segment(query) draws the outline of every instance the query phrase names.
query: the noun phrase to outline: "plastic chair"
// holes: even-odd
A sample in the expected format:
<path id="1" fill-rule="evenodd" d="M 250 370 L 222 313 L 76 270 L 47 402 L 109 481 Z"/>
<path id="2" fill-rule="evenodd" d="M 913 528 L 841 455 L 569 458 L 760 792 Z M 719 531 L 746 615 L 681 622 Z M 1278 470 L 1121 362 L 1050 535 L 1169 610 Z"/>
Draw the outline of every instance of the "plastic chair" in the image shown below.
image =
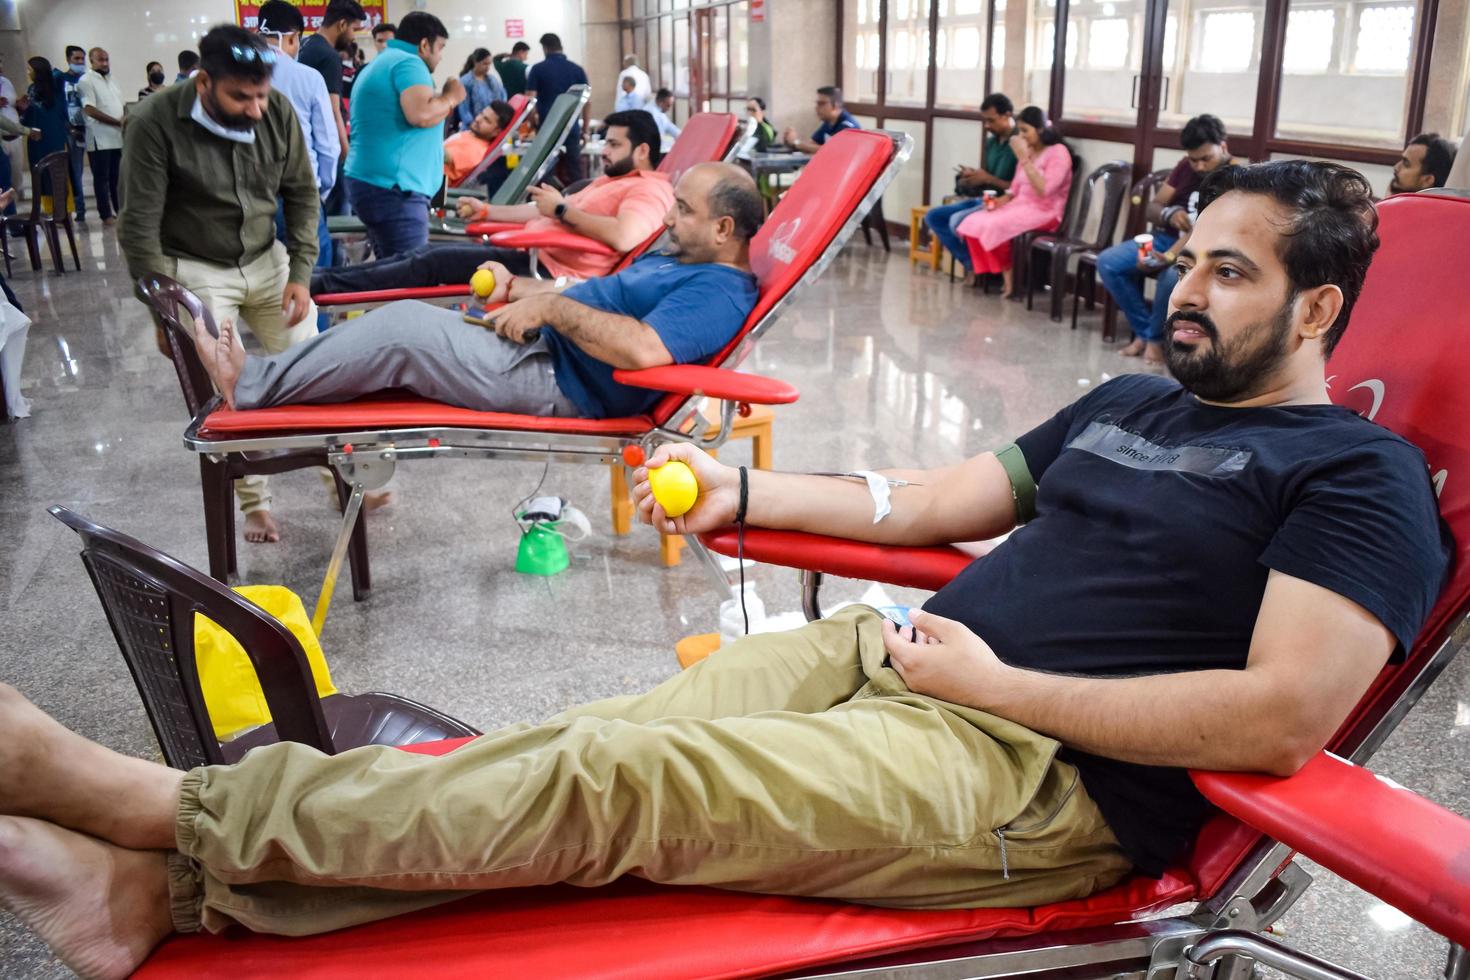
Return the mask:
<path id="1" fill-rule="evenodd" d="M 41 271 L 42 263 L 37 237 L 44 236 L 50 250 L 56 273 L 65 274 L 64 262 L 60 246 L 60 227 L 65 227 L 76 270 L 81 270 L 72 214 L 66 205 L 66 194 L 70 184 L 69 159 L 66 151 L 57 151 L 42 158 L 33 168 L 31 210 L 27 216 L 12 215 L 0 216 L 0 248 L 3 252 L 7 277 L 12 273 L 11 258 L 5 245 L 13 232 L 20 232 L 25 238 L 33 270 Z M 43 180 L 52 188 L 52 214 L 43 213 L 41 206 Z"/>
<path id="2" fill-rule="evenodd" d="M 1085 298 L 1088 311 L 1094 310 L 1097 285 L 1097 259 L 1101 250 L 1088 249 L 1078 253 L 1078 267 L 1073 286 L 1071 317 L 1071 329 L 1075 330 L 1077 326 L 1079 299 Z M 1135 183 L 1130 193 L 1131 207 L 1136 215 L 1143 215 L 1146 207 L 1170 173 L 1169 168 L 1152 172 Z M 1104 290 L 1103 341 L 1112 341 L 1115 337 L 1116 307 L 1110 295 Z M 1130 227 L 1138 227 L 1130 221 Z"/>
<path id="3" fill-rule="evenodd" d="M 318 450 L 269 450 L 239 453 L 219 458 L 201 455 L 199 459 L 210 576 L 225 584 L 237 571 L 237 544 L 235 532 L 234 481 L 248 475 L 272 475 L 305 468 L 329 466 L 328 453 Z M 194 293 L 171 279 L 160 275 L 141 278 L 136 288 L 164 335 L 191 419 L 196 416 L 214 395 L 213 383 L 197 355 L 190 328 L 185 326 L 181 314 L 186 312 L 192 320 L 203 319 L 214 334 L 213 316 Z M 365 521 L 355 525 L 348 551 L 354 599 L 362 602 L 372 590 Z M 353 492 L 333 469 L 340 508 L 346 508 Z"/>
<path id="4" fill-rule="evenodd" d="M 1044 234 L 1033 237 L 1029 247 L 1028 264 L 1041 256 L 1050 255 L 1050 317 L 1055 323 L 1062 320 L 1062 293 L 1067 281 L 1067 266 L 1071 256 L 1084 252 L 1097 253 L 1111 244 L 1122 211 L 1131 173 L 1131 164 L 1123 160 L 1115 160 L 1101 165 L 1086 178 L 1072 224 L 1074 234 Z M 1091 214 L 1095 190 L 1099 193 L 1102 200 L 1096 232 L 1091 238 L 1082 238 L 1082 230 Z M 1036 276 L 1026 276 L 1026 306 L 1032 310 Z"/>
<path id="5" fill-rule="evenodd" d="M 397 695 L 377 693 L 318 697 L 310 668 L 298 641 L 284 625 L 248 600 L 188 566 L 128 536 L 99 525 L 61 506 L 48 511 L 82 537 L 82 558 L 137 687 L 168 764 L 179 769 L 238 761 L 251 748 L 280 741 L 298 741 L 329 754 L 368 744 L 402 745 L 481 734 L 476 729 L 433 709 Z M 216 739 L 202 695 L 194 652 L 195 614 L 205 615 L 235 637 L 251 660 L 274 720 L 224 744 Z"/>

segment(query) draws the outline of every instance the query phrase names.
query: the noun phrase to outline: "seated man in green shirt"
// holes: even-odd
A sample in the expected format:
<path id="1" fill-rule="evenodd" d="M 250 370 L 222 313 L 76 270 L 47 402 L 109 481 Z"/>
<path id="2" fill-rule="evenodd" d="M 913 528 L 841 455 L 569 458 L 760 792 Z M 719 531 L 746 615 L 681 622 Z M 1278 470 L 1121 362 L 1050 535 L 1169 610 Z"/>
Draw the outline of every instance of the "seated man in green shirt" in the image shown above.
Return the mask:
<path id="1" fill-rule="evenodd" d="M 986 134 L 982 155 L 982 166 L 978 168 L 957 167 L 956 191 L 974 195 L 956 203 L 933 207 L 925 214 L 925 222 L 935 237 L 967 270 L 971 271 L 969 253 L 955 230 L 962 218 L 983 205 L 983 192 L 990 189 L 1002 194 L 1008 189 L 1018 163 L 1008 141 L 1015 131 L 1014 108 L 1010 99 L 1002 93 L 991 93 L 981 102 L 981 115 Z"/>

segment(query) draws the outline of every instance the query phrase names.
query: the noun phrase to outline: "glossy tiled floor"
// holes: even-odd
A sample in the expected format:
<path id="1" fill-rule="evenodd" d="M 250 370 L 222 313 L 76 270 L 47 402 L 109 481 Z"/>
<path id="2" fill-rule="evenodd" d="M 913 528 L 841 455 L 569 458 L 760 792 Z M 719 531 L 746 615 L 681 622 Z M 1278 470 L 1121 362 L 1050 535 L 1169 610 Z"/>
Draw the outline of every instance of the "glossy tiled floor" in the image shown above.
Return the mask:
<path id="1" fill-rule="evenodd" d="M 437 460 L 408 464 L 398 471 L 399 504 L 371 518 L 374 595 L 357 606 L 342 591 L 323 637 L 336 682 L 343 691 L 390 690 L 418 699 L 484 728 L 545 715 L 574 702 L 646 688 L 676 669 L 671 646 L 682 635 L 716 629 L 718 596 L 699 567 L 660 568 L 655 538 L 645 528 L 619 539 L 608 530 L 606 474 L 598 468 L 555 466 L 545 476 L 545 490 L 565 496 L 592 516 L 594 535 L 577 546 L 573 568 L 552 580 L 521 577 L 511 570 L 518 535 L 508 510 L 541 479 L 542 466 Z M 170 365 L 156 353 L 146 315 L 131 296 L 112 232 L 94 224 L 84 237 L 83 275 L 18 271 L 12 282 L 34 319 L 24 377 L 35 417 L 0 429 L 0 674 L 69 726 L 119 750 L 153 758 L 156 745 L 68 532 L 44 512 L 46 504 L 63 503 L 201 567 L 205 562 L 196 462 L 180 445 L 185 410 Z M 776 466 L 802 469 L 946 463 L 999 444 L 1128 364 L 1100 341 L 1095 316 L 1076 333 L 995 297 L 976 293 L 857 243 L 791 308 L 748 367 L 791 380 L 805 393 L 802 402 L 779 411 L 775 429 Z M 1442 966 L 1443 943 L 1421 927 L 1321 872 L 1317 883 L 1285 921 L 1289 942 L 1377 977 L 1430 978 Z M 1470 813 L 1465 767 L 1470 755 L 1470 661 L 1460 659 L 1377 757 L 1379 771 L 1462 813 Z M 277 510 L 286 540 L 275 546 L 240 546 L 245 582 L 284 583 L 314 598 L 332 539 L 334 518 L 316 476 L 300 472 L 277 480 Z M 0 914 L 0 977 L 62 977 L 67 973 L 8 919 Z M 769 609 L 795 609 L 795 573 L 765 568 L 755 575 Z M 827 598 L 859 598 L 866 586 L 838 581 Z M 748 447 L 736 443 L 724 457 L 748 460 Z"/>

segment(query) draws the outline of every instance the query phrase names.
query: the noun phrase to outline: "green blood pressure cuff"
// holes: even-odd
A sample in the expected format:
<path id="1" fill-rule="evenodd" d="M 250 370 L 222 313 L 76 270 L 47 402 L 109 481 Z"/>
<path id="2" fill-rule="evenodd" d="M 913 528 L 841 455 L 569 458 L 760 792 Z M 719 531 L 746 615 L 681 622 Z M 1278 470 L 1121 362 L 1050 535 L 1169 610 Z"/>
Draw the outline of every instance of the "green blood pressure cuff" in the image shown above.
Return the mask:
<path id="1" fill-rule="evenodd" d="M 1037 486 L 1031 474 L 1023 453 L 1019 446 L 1013 443 L 996 451 L 996 456 L 1002 465 L 1010 482 L 1015 508 L 1017 524 L 1024 524 L 1035 516 L 1035 502 Z"/>

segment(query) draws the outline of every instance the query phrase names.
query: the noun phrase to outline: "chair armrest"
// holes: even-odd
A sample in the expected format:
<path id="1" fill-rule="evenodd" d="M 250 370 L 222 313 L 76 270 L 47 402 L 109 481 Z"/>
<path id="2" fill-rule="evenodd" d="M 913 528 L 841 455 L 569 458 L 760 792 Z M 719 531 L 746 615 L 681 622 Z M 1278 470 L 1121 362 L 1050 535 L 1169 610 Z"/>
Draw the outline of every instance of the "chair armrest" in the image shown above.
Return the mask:
<path id="1" fill-rule="evenodd" d="M 522 230 L 525 225 L 517 222 L 490 221 L 474 221 L 466 224 L 464 229 L 467 234 L 472 236 L 487 235 L 492 235 L 500 232 Z"/>
<path id="2" fill-rule="evenodd" d="M 975 559 L 970 555 L 951 546 L 917 547 L 882 545 L 795 531 L 746 528 L 743 555 L 760 562 L 894 585 L 936 591 L 943 587 Z M 737 552 L 737 529 L 732 526 L 699 535 L 700 541 L 713 551 L 734 557 Z"/>
<path id="3" fill-rule="evenodd" d="M 318 307 L 353 306 L 368 304 L 378 304 L 407 299 L 429 300 L 470 296 L 471 290 L 469 283 L 434 286 L 397 288 L 384 290 L 318 294 L 312 297 Z"/>
<path id="4" fill-rule="evenodd" d="M 497 246 L 523 249 L 542 248 L 554 248 L 565 251 L 573 251 L 591 255 L 618 256 L 622 254 L 608 245 L 591 238 L 571 232 L 558 229 L 536 230 L 519 229 L 498 232 L 490 235 L 490 244 Z"/>
<path id="5" fill-rule="evenodd" d="M 635 370 L 616 369 L 613 375 L 615 381 L 625 385 L 692 396 L 701 395 L 725 400 L 755 404 L 789 404 L 798 400 L 799 391 L 788 383 L 763 376 L 703 365 L 669 365 L 659 367 Z"/>
<path id="6" fill-rule="evenodd" d="M 1190 772 L 1193 782 L 1209 800 L 1224 811 L 1295 850 L 1445 936 L 1461 944 L 1470 944 L 1470 821 L 1363 768 L 1324 752 L 1311 759 L 1298 773 L 1284 779 L 1256 773 Z"/>

